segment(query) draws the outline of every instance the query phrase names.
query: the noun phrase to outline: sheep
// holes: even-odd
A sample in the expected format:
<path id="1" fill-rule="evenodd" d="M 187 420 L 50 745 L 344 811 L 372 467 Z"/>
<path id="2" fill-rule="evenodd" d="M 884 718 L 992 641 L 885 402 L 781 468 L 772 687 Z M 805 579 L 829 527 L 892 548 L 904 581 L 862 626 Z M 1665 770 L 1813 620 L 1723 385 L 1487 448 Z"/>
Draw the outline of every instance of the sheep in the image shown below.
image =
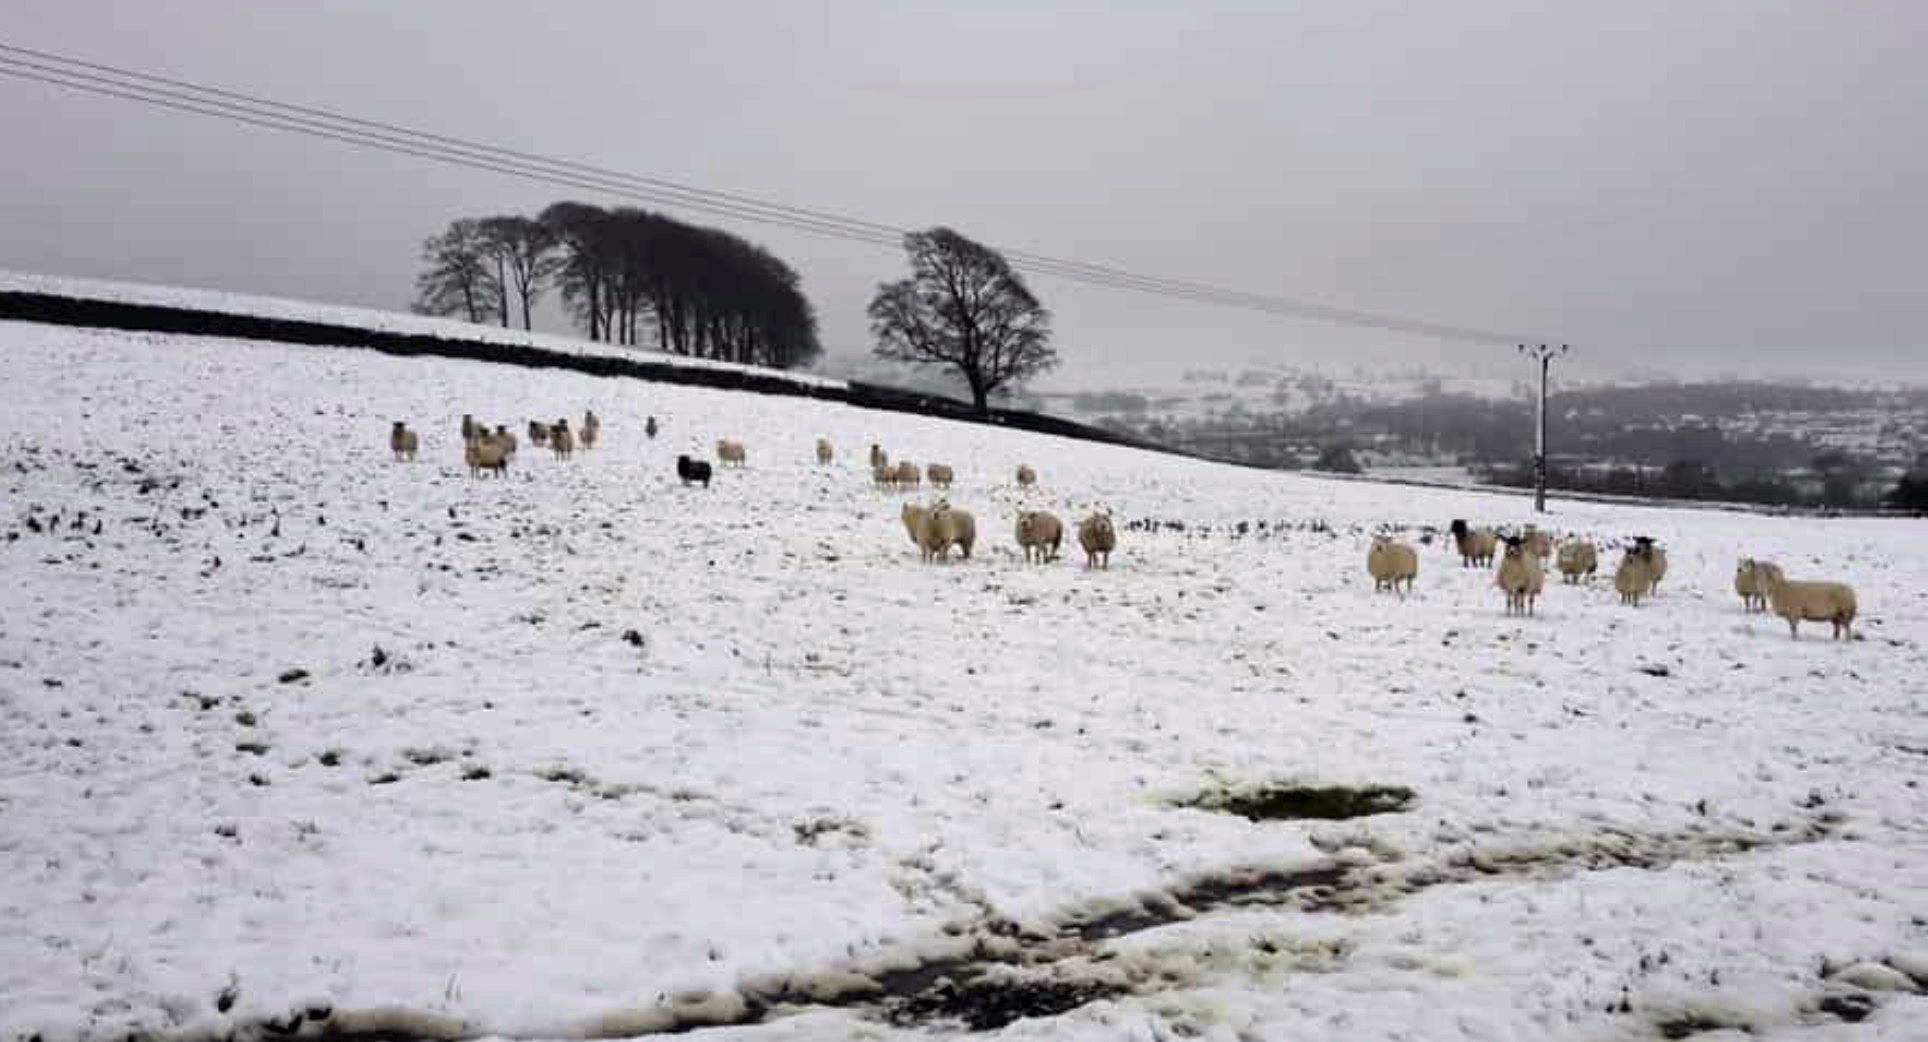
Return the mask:
<path id="1" fill-rule="evenodd" d="M 906 502 L 900 510 L 900 518 L 913 545 L 921 546 L 921 536 L 925 515 L 929 512 L 929 508 L 917 504 Z"/>
<path id="2" fill-rule="evenodd" d="M 1506 540 L 1506 548 L 1496 575 L 1496 583 L 1505 592 L 1507 614 L 1533 614 L 1536 601 L 1543 588 L 1545 572 L 1523 536 L 1509 536 Z"/>
<path id="3" fill-rule="evenodd" d="M 1558 556 L 1558 567 L 1566 583 L 1575 584 L 1590 578 L 1596 573 L 1598 565 L 1597 549 L 1592 542 L 1584 540 L 1569 540 L 1560 546 Z"/>
<path id="4" fill-rule="evenodd" d="M 579 433 L 579 440 L 582 448 L 586 450 L 593 450 L 598 439 L 600 431 L 600 421 L 591 410 L 585 410 L 584 421 Z"/>
<path id="5" fill-rule="evenodd" d="M 1375 582 L 1375 591 L 1391 590 L 1399 593 L 1401 583 L 1405 585 L 1404 593 L 1410 593 L 1416 580 L 1418 557 L 1416 551 L 1408 544 L 1396 541 L 1386 534 L 1374 538 L 1368 557 L 1368 569 Z"/>
<path id="6" fill-rule="evenodd" d="M 917 465 L 907 460 L 898 462 L 895 469 L 895 483 L 898 487 L 915 489 L 921 485 L 922 475 Z"/>
<path id="7" fill-rule="evenodd" d="M 967 511 L 952 508 L 946 500 L 940 500 L 921 515 L 918 542 L 923 560 L 948 560 L 950 547 L 954 545 L 960 548 L 964 559 L 970 559 L 975 540 L 975 518 Z"/>
<path id="8" fill-rule="evenodd" d="M 1454 519 L 1449 529 L 1454 538 L 1456 547 L 1462 558 L 1462 567 L 1491 565 L 1497 549 L 1498 536 L 1490 529 L 1471 530 L 1463 519 Z"/>
<path id="9" fill-rule="evenodd" d="M 816 443 L 816 458 L 819 465 L 828 465 L 832 463 L 834 458 L 834 450 L 832 444 L 827 438 L 819 437 Z"/>
<path id="10" fill-rule="evenodd" d="M 575 446 L 574 439 L 566 418 L 562 418 L 551 426 L 549 440 L 550 446 L 557 460 L 571 458 Z"/>
<path id="11" fill-rule="evenodd" d="M 1047 562 L 1056 558 L 1060 550 L 1063 537 L 1063 525 L 1059 518 L 1047 511 L 1023 511 L 1018 514 L 1015 539 L 1024 552 L 1026 562 L 1038 561 Z"/>
<path id="12" fill-rule="evenodd" d="M 1525 537 L 1531 552 L 1543 563 L 1553 555 L 1553 538 L 1550 533 L 1540 532 L 1535 525 L 1527 525 L 1525 531 Z"/>
<path id="13" fill-rule="evenodd" d="M 528 424 L 528 437 L 533 446 L 546 446 L 548 441 L 549 429 L 547 425 L 531 419 Z"/>
<path id="14" fill-rule="evenodd" d="M 480 429 L 473 419 L 472 414 L 465 413 L 462 418 L 461 425 L 461 436 L 465 443 L 475 438 Z"/>
<path id="15" fill-rule="evenodd" d="M 506 425 L 498 425 L 493 438 L 504 447 L 504 453 L 507 458 L 513 459 L 518 449 L 518 442 L 514 435 L 506 429 Z"/>
<path id="16" fill-rule="evenodd" d="M 1648 546 L 1649 567 L 1651 574 L 1649 593 L 1657 592 L 1657 587 L 1666 574 L 1668 563 L 1665 549 L 1652 543 L 1652 540 L 1642 537 L 1642 541 Z"/>
<path id="17" fill-rule="evenodd" d="M 1025 464 L 1020 464 L 1016 473 L 1017 484 L 1022 488 L 1028 488 L 1034 486 L 1037 480 L 1037 475 L 1034 469 Z"/>
<path id="18" fill-rule="evenodd" d="M 1087 556 L 1087 570 L 1099 566 L 1108 570 L 1109 556 L 1116 545 L 1116 532 L 1110 515 L 1107 511 L 1097 510 L 1080 522 L 1078 533 L 1080 543 Z"/>
<path id="19" fill-rule="evenodd" d="M 1852 624 L 1858 610 L 1856 595 L 1852 587 L 1844 583 L 1827 581 L 1790 581 L 1777 569 L 1758 571 L 1773 613 L 1789 622 L 1791 639 L 1798 639 L 1798 625 L 1800 621 L 1829 621 L 1831 625 L 1831 638 L 1853 640 Z"/>
<path id="20" fill-rule="evenodd" d="M 1639 605 L 1641 598 L 1651 590 L 1652 578 L 1647 555 L 1637 547 L 1630 547 L 1625 550 L 1614 577 L 1614 584 L 1622 604 Z"/>
<path id="21" fill-rule="evenodd" d="M 1777 577 L 1784 579 L 1784 574 L 1778 566 L 1772 562 L 1746 558 L 1738 562 L 1734 580 L 1734 590 L 1742 598 L 1745 612 L 1765 611 L 1767 607 L 1767 596 L 1765 586 L 1765 575 L 1770 572 Z"/>
<path id="22" fill-rule="evenodd" d="M 647 438 L 652 440 L 655 438 L 659 428 L 656 418 L 652 415 L 647 417 L 644 429 Z"/>
<path id="23" fill-rule="evenodd" d="M 720 462 L 726 465 L 741 467 L 745 466 L 747 455 L 744 446 L 739 442 L 723 438 L 716 443 L 716 453 Z"/>
<path id="24" fill-rule="evenodd" d="M 413 461 L 416 456 L 419 443 L 417 433 L 406 429 L 404 421 L 395 421 L 391 430 L 390 447 L 396 461 Z"/>
<path id="25" fill-rule="evenodd" d="M 465 442 L 464 459 L 473 477 L 479 477 L 485 471 L 494 471 L 498 477 L 506 477 L 508 458 L 505 445 L 489 434 L 481 434 Z"/>
<path id="26" fill-rule="evenodd" d="M 948 489 L 953 484 L 953 469 L 948 465 L 932 463 L 926 466 L 926 476 L 933 487 Z"/>
<path id="27" fill-rule="evenodd" d="M 869 463 L 873 469 L 884 467 L 889 464 L 888 454 L 876 443 L 872 443 L 869 450 Z"/>
<path id="28" fill-rule="evenodd" d="M 687 487 L 693 482 L 699 482 L 706 490 L 709 486 L 712 474 L 712 467 L 707 461 L 693 460 L 687 455 L 678 455 L 676 462 L 676 472 L 683 485 Z"/>
<path id="29" fill-rule="evenodd" d="M 873 466 L 873 479 L 878 486 L 888 489 L 894 486 L 897 479 L 896 468 L 886 465 Z"/>

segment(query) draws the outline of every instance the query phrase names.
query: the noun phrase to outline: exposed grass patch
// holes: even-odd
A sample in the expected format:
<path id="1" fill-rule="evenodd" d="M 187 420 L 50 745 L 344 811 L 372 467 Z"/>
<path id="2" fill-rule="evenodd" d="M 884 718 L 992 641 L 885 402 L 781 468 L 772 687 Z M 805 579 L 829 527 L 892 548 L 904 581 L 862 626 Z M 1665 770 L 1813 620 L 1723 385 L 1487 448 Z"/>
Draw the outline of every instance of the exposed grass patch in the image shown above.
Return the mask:
<path id="1" fill-rule="evenodd" d="M 543 769 L 537 772 L 536 776 L 545 781 L 580 786 L 590 784 L 591 778 L 583 771 L 575 767 L 557 766 Z"/>
<path id="2" fill-rule="evenodd" d="M 401 750 L 403 756 L 410 764 L 423 767 L 435 765 L 455 758 L 455 754 L 449 750 L 441 747 L 412 747 Z"/>
<path id="3" fill-rule="evenodd" d="M 1179 805 L 1238 815 L 1252 821 L 1273 820 L 1340 820 L 1406 810 L 1415 797 L 1415 792 L 1403 786 L 1265 786 L 1249 790 L 1208 792 Z"/>

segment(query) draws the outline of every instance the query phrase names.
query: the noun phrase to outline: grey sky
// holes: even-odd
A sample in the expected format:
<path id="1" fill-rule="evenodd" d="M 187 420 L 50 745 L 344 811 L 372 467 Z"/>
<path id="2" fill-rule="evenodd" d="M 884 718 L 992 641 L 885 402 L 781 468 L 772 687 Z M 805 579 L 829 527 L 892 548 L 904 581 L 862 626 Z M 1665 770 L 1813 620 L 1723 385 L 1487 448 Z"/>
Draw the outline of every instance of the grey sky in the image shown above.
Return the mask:
<path id="1" fill-rule="evenodd" d="M 946 223 L 987 242 L 1292 298 L 1571 341 L 1592 361 L 1686 371 L 1895 373 L 1928 380 L 1928 296 L 1921 289 L 1928 224 L 1928 136 L 1919 132 L 1928 95 L 1928 4 L 1672 0 L 1268 3 L 981 2 L 333 2 L 0 0 L 0 40 L 623 169 L 906 226 Z M 0 78 L 0 266 L 225 288 L 391 307 L 407 304 L 420 240 L 457 215 L 536 210 L 560 196 L 614 200 Z M 1056 314 L 1065 383 L 1107 384 L 1206 363 L 1412 360 L 1446 369 L 1511 372 L 1511 349 L 1351 330 L 1032 278 Z M 833 352 L 867 351 L 863 307 L 876 282 L 902 273 L 900 253 L 687 214 L 760 240 L 800 270 Z"/>

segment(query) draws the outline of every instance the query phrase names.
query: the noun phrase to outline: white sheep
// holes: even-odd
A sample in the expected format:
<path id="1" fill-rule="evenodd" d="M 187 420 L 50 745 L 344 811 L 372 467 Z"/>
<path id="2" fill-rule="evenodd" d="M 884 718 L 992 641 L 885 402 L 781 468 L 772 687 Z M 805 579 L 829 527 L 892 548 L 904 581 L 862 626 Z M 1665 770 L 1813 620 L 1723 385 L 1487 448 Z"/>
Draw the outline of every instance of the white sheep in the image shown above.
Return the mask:
<path id="1" fill-rule="evenodd" d="M 1450 531 L 1454 537 L 1456 547 L 1462 558 L 1462 567 L 1478 565 L 1483 566 L 1491 564 L 1497 550 L 1498 538 L 1496 533 L 1490 529 L 1471 530 L 1463 519 L 1456 519 L 1451 522 Z"/>
<path id="2" fill-rule="evenodd" d="M 1801 620 L 1831 622 L 1831 637 L 1852 641 L 1852 624 L 1858 612 L 1857 598 L 1852 587 L 1844 583 L 1825 581 L 1789 581 L 1776 569 L 1758 572 L 1773 613 L 1789 622 L 1791 639 L 1798 639 L 1798 625 Z"/>
<path id="3" fill-rule="evenodd" d="M 717 442 L 716 451 L 719 461 L 726 465 L 733 465 L 740 468 L 746 465 L 747 454 L 743 445 L 739 442 L 733 440 L 723 439 Z"/>
<path id="4" fill-rule="evenodd" d="M 550 429 L 547 425 L 531 419 L 528 424 L 528 436 L 531 443 L 536 446 L 546 446 Z"/>
<path id="5" fill-rule="evenodd" d="M 1017 468 L 1016 477 L 1017 484 L 1022 488 L 1028 488 L 1034 486 L 1037 481 L 1037 472 L 1027 464 L 1022 464 Z"/>
<path id="6" fill-rule="evenodd" d="M 950 488 L 953 482 L 954 474 L 953 469 L 948 465 L 933 463 L 927 465 L 925 471 L 927 479 L 933 487 L 946 489 Z"/>
<path id="7" fill-rule="evenodd" d="M 1056 558 L 1060 550 L 1063 537 L 1063 525 L 1059 518 L 1047 511 L 1023 511 L 1018 514 L 1016 529 L 1016 541 L 1022 549 L 1027 563 L 1035 559 L 1040 562 L 1047 562 Z"/>
<path id="8" fill-rule="evenodd" d="M 580 430 L 579 439 L 582 448 L 586 450 L 592 450 L 598 441 L 600 433 L 600 421 L 593 411 L 586 410 L 584 420 Z"/>
<path id="9" fill-rule="evenodd" d="M 1117 540 L 1115 528 L 1109 513 L 1103 510 L 1097 510 L 1080 522 L 1078 533 L 1080 543 L 1087 556 L 1087 570 L 1097 566 L 1108 569 L 1109 555 L 1115 548 Z"/>
<path id="10" fill-rule="evenodd" d="M 897 487 L 915 489 L 920 486 L 922 479 L 921 470 L 912 462 L 907 460 L 898 462 L 895 469 L 894 483 Z"/>
<path id="11" fill-rule="evenodd" d="M 877 443 L 872 443 L 869 450 L 869 462 L 873 470 L 890 465 L 888 454 Z"/>
<path id="12" fill-rule="evenodd" d="M 1552 556 L 1554 547 L 1552 534 L 1540 531 L 1533 525 L 1527 525 L 1525 529 L 1525 536 L 1530 552 L 1543 563 Z"/>
<path id="13" fill-rule="evenodd" d="M 509 459 L 513 459 L 518 449 L 518 443 L 513 433 L 508 431 L 505 425 L 498 425 L 493 438 L 503 447 L 505 456 Z"/>
<path id="14" fill-rule="evenodd" d="M 1630 547 L 1625 550 L 1614 576 L 1614 585 L 1622 603 L 1638 607 L 1641 598 L 1648 594 L 1652 587 L 1652 577 L 1647 555 L 1637 547 Z"/>
<path id="15" fill-rule="evenodd" d="M 549 443 L 556 458 L 560 460 L 571 458 L 575 447 L 574 438 L 566 418 L 561 418 L 550 428 Z"/>
<path id="16" fill-rule="evenodd" d="M 1598 570 L 1598 553 L 1594 543 L 1586 540 L 1568 540 L 1559 546 L 1557 565 L 1566 583 L 1575 584 L 1592 577 Z"/>
<path id="17" fill-rule="evenodd" d="M 420 444 L 416 432 L 408 430 L 403 421 L 395 421 L 391 430 L 390 447 L 396 461 L 411 461 L 415 459 Z"/>
<path id="18" fill-rule="evenodd" d="M 905 502 L 900 511 L 900 518 L 913 545 L 921 545 L 921 536 L 925 517 L 930 508 L 913 503 Z"/>
<path id="19" fill-rule="evenodd" d="M 1368 553 L 1368 569 L 1375 582 L 1375 591 L 1391 590 L 1399 593 L 1402 582 L 1405 588 L 1403 592 L 1410 593 L 1416 580 L 1418 568 L 1418 556 L 1414 548 L 1387 535 L 1376 536 Z"/>
<path id="20" fill-rule="evenodd" d="M 1767 595 L 1764 576 L 1770 572 L 1777 577 L 1785 578 L 1779 566 L 1772 562 L 1746 558 L 1738 562 L 1733 582 L 1735 591 L 1742 598 L 1745 612 L 1765 611 L 1767 607 Z"/>
<path id="21" fill-rule="evenodd" d="M 479 477 L 486 471 L 493 471 L 499 477 L 505 477 L 508 466 L 508 458 L 505 445 L 490 435 L 484 433 L 470 439 L 464 444 L 464 459 L 473 477 Z"/>
<path id="22" fill-rule="evenodd" d="M 827 438 L 819 437 L 816 442 L 815 452 L 818 465 L 830 465 L 834 458 L 834 450 L 832 444 Z"/>
<path id="23" fill-rule="evenodd" d="M 873 479 L 878 486 L 888 489 L 895 485 L 897 473 L 894 467 L 885 464 L 873 467 Z"/>
<path id="24" fill-rule="evenodd" d="M 1524 537 L 1513 536 L 1506 539 L 1506 548 L 1496 574 L 1496 583 L 1505 593 L 1507 614 L 1533 614 L 1537 597 L 1541 594 L 1544 583 L 1544 570 Z"/>
<path id="25" fill-rule="evenodd" d="M 922 513 L 918 542 L 924 560 L 948 560 L 950 548 L 954 545 L 960 548 L 963 558 L 970 559 L 975 540 L 975 520 L 969 512 L 951 507 L 947 501 L 941 500 Z"/>

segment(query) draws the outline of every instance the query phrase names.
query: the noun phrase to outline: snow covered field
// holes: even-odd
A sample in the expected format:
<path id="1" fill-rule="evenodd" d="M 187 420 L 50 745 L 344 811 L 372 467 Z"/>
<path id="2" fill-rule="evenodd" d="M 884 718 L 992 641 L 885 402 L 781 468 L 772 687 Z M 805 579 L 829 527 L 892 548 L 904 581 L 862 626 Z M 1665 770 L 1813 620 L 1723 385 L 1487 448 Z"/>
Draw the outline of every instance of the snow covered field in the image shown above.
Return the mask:
<path id="1" fill-rule="evenodd" d="M 1673 558 L 1662 594 L 1637 610 L 1618 605 L 1607 583 L 1549 589 L 1536 619 L 1507 619 L 1490 576 L 1427 546 L 1415 597 L 1375 596 L 1363 567 L 1371 526 L 1525 521 L 1526 501 L 1465 492 L 1323 481 L 823 403 L 352 351 L 0 324 L 0 1040 L 372 1031 L 523 1038 L 611 1036 L 717 1021 L 716 1039 L 907 1038 L 982 1028 L 1007 1038 L 1292 1039 L 1928 1039 L 1928 650 L 1928 574 L 1918 522 L 1778 518 L 1560 503 L 1553 525 L 1602 537 L 1658 536 Z M 901 459 L 952 462 L 981 538 L 972 561 L 922 567 L 896 516 L 904 497 L 872 488 L 860 458 L 873 440 Z M 1845 645 L 1744 612 L 1728 581 L 1741 553 L 1858 586 L 1862 639 Z M 604 419 L 604 446 L 564 464 L 525 447 L 506 481 L 471 480 L 460 466 L 459 415 L 522 426 L 587 408 Z M 1010 531 L 1019 504 L 1185 525 L 1124 529 L 1111 570 L 1022 565 Z M 1343 820 L 1253 820 L 1187 804 L 1280 784 L 1408 787 L 1405 810 Z M 746 441 L 750 466 L 680 488 L 671 461 L 723 435 Z M 391 463 L 385 435 L 398 417 L 423 431 L 419 463 Z M 1020 497 L 1009 476 L 1021 459 L 1040 468 L 1041 487 Z M 820 433 L 842 454 L 828 469 L 810 459 Z"/>

